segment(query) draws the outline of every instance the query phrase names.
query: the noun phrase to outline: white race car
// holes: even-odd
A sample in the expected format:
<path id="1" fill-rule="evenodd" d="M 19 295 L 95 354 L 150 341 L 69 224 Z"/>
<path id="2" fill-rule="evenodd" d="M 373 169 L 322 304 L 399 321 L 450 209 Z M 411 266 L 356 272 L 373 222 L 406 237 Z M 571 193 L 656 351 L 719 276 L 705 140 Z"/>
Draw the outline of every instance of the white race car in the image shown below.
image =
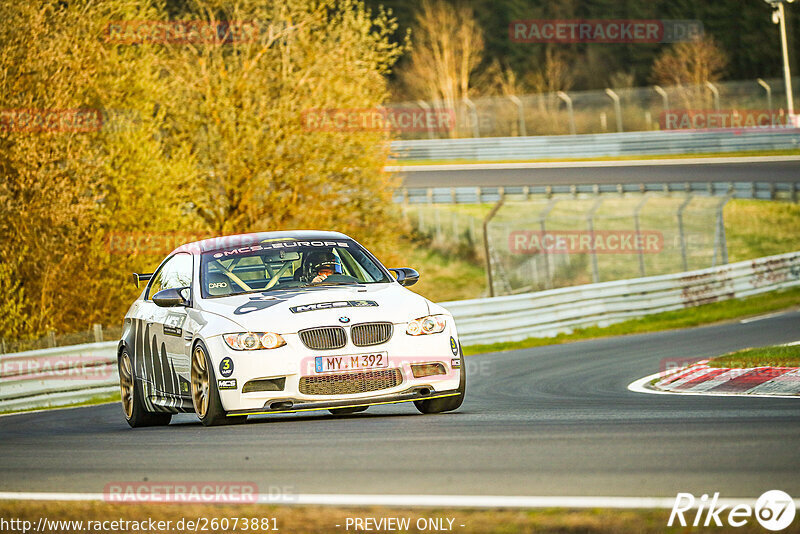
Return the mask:
<path id="1" fill-rule="evenodd" d="M 362 411 L 371 405 L 412 401 L 423 414 L 455 410 L 463 401 L 467 382 L 454 319 L 444 308 L 404 288 L 417 282 L 419 274 L 411 268 L 387 269 L 369 252 L 350 237 L 337 232 L 298 231 L 258 233 L 204 240 L 178 247 L 151 274 L 134 274 L 135 282 L 148 281 L 143 291 L 126 314 L 118 354 L 122 404 L 127 421 L 133 427 L 168 424 L 175 413 L 195 412 L 205 426 L 244 422 L 248 415 L 327 409 L 336 415 Z"/>

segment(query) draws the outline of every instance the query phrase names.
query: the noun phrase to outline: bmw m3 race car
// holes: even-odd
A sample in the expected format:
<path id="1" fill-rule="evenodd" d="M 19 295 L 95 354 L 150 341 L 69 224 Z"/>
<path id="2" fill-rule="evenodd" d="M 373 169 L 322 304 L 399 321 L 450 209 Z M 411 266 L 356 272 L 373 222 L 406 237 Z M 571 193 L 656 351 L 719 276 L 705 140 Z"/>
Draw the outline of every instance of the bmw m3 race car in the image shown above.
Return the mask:
<path id="1" fill-rule="evenodd" d="M 466 386 L 465 367 L 453 317 L 445 309 L 405 288 L 417 282 L 419 274 L 410 268 L 386 269 L 369 251 L 348 236 L 337 232 L 298 231 L 245 234 L 184 244 L 167 256 L 153 273 L 134 274 L 135 283 L 148 282 L 125 316 L 122 337 L 117 348 L 122 404 L 127 422 L 133 427 L 169 424 L 174 413 L 195 412 L 204 426 L 244 422 L 248 415 L 327 409 L 336 415 L 365 411 L 371 405 L 412 401 L 422 414 L 456 410 L 463 402 Z"/>

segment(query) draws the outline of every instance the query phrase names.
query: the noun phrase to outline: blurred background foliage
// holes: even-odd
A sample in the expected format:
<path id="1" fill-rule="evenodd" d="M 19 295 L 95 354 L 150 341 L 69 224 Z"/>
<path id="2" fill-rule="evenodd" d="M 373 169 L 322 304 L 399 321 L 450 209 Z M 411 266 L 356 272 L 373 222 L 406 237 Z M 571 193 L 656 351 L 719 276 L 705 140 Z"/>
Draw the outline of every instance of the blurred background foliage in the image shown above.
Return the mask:
<path id="1" fill-rule="evenodd" d="M 388 154 L 387 132 L 304 131 L 300 112 L 314 108 L 374 108 L 387 98 L 386 74 L 405 47 L 388 39 L 396 29 L 393 19 L 379 9 L 367 10 L 359 1 L 295 0 L 276 3 L 245 0 L 171 3 L 130 0 L 1 3 L 0 14 L 0 110 L 97 109 L 103 113 L 103 126 L 89 131 L 36 131 L 0 128 L 0 327 L 0 337 L 15 338 L 39 335 L 48 330 L 63 332 L 86 330 L 91 323 L 117 324 L 138 292 L 130 281 L 131 271 L 152 271 L 169 250 L 154 255 L 142 249 L 108 246 L 114 236 L 170 235 L 215 236 L 257 231 L 305 228 L 334 229 L 350 234 L 391 262 L 402 219 L 391 201 L 393 179 L 382 170 Z M 237 42 L 123 43 L 107 39 L 108 22 L 146 20 L 257 21 L 258 37 Z"/>
<path id="2" fill-rule="evenodd" d="M 94 323 L 115 326 L 139 291 L 130 283 L 130 272 L 151 271 L 173 246 L 193 239 L 254 231 L 309 228 L 342 230 L 364 243 L 387 264 L 418 266 L 424 275 L 416 290 L 437 301 L 481 296 L 483 272 L 480 259 L 430 246 L 390 200 L 397 180 L 383 170 L 389 154 L 390 131 L 315 131 L 304 128 L 303 112 L 336 108 L 371 109 L 391 101 L 434 100 L 455 103 L 467 97 L 642 86 L 655 83 L 692 86 L 697 81 L 781 77 L 777 30 L 770 20 L 770 9 L 762 0 L 589 0 L 289 0 L 278 2 L 247 0 L 38 0 L 0 4 L 0 110 L 100 110 L 103 127 L 82 131 L 24 131 L 0 127 L 0 339 L 36 337 L 48 331 L 71 332 L 86 330 Z M 519 44 L 509 40 L 509 22 L 528 19 L 694 19 L 702 21 L 706 35 L 702 41 L 673 44 Z M 109 39 L 109 24 L 123 21 L 237 21 L 257 24 L 257 38 L 223 42 L 122 42 Z M 790 57 L 795 62 L 800 9 L 787 9 Z M 142 245 L 151 236 L 162 245 Z"/>

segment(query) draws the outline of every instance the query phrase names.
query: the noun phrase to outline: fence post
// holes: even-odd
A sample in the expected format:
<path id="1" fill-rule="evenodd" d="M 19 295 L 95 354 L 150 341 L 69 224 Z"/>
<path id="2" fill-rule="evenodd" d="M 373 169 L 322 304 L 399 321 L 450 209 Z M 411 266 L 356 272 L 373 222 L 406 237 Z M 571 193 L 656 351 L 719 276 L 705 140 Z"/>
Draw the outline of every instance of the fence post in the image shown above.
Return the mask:
<path id="1" fill-rule="evenodd" d="M 571 135 L 576 135 L 576 131 L 572 99 L 570 98 L 568 94 L 562 91 L 558 91 L 557 95 L 560 99 L 566 103 L 568 111 L 570 132 Z"/>
<path id="2" fill-rule="evenodd" d="M 683 269 L 684 273 L 688 271 L 688 266 L 687 249 L 686 245 L 683 221 L 683 212 L 692 199 L 692 195 L 688 193 L 686 199 L 682 202 L 677 211 L 677 217 L 681 249 Z"/>
<path id="3" fill-rule="evenodd" d="M 480 138 L 479 121 L 476 107 L 472 101 L 468 97 L 464 97 L 463 101 L 470 111 L 470 115 L 472 116 L 473 126 L 473 138 Z"/>
<path id="4" fill-rule="evenodd" d="M 634 210 L 634 221 L 636 234 L 637 238 L 640 238 L 640 213 L 646 203 L 650 198 L 645 194 L 642 199 L 637 205 Z M 641 277 L 645 277 L 644 253 L 642 247 L 640 247 L 638 252 L 639 260 L 639 268 Z"/>
<path id="5" fill-rule="evenodd" d="M 591 256 L 592 258 L 592 273 L 593 283 L 599 283 L 599 272 L 597 258 L 597 252 L 594 246 L 595 241 L 594 236 L 594 225 L 593 223 L 594 215 L 601 205 L 603 201 L 602 197 L 598 197 L 587 214 L 587 223 L 592 246 Z"/>
<path id="6" fill-rule="evenodd" d="M 494 297 L 495 296 L 493 276 L 492 273 L 492 265 L 490 249 L 488 233 L 488 227 L 489 223 L 503 205 L 504 201 L 504 194 L 501 187 L 499 200 L 487 215 L 483 222 L 483 240 L 485 256 L 487 277 L 487 281 L 489 288 L 489 296 Z"/>
<path id="7" fill-rule="evenodd" d="M 420 107 L 425 110 L 427 116 L 429 113 L 431 108 L 430 107 L 427 102 L 426 102 L 422 100 L 418 100 L 417 102 Z M 433 129 L 428 128 L 428 137 L 431 139 L 437 138 L 434 135 Z"/>
<path id="8" fill-rule="evenodd" d="M 102 325 L 100 324 L 93 324 L 93 333 L 95 342 L 99 343 L 103 341 L 103 332 Z"/>
<path id="9" fill-rule="evenodd" d="M 508 95 L 508 98 L 517 106 L 518 114 L 518 126 L 519 130 L 518 135 L 521 136 L 527 136 L 526 130 L 526 126 L 524 116 L 524 107 L 522 101 L 515 95 Z"/>
<path id="10" fill-rule="evenodd" d="M 717 207 L 717 224 L 719 236 L 719 242 L 721 253 L 721 264 L 723 265 L 728 264 L 728 255 L 725 229 L 724 224 L 724 207 L 732 197 L 730 194 L 723 198 Z M 716 246 L 715 248 L 715 261 L 716 259 Z"/>
<path id="11" fill-rule="evenodd" d="M 546 232 L 546 218 L 559 201 L 560 200 L 551 198 L 545 208 L 539 213 L 540 221 L 540 228 L 542 235 L 543 240 Z M 552 274 L 553 268 L 551 264 L 551 255 L 543 251 L 542 254 L 544 255 L 543 260 L 545 268 L 546 282 L 545 287 L 548 289 L 552 288 L 553 282 L 553 278 Z"/>
<path id="12" fill-rule="evenodd" d="M 653 87 L 656 93 L 657 93 L 661 96 L 663 105 L 663 111 L 666 112 L 669 110 L 669 101 L 668 96 L 666 92 L 663 88 L 658 85 L 654 85 Z"/>
<path id="13" fill-rule="evenodd" d="M 0 352 L 4 354 L 7 353 L 7 349 L 6 342 L 5 338 L 0 338 Z"/>
<path id="14" fill-rule="evenodd" d="M 616 117 L 617 128 L 617 132 L 623 132 L 623 128 L 621 108 L 619 95 L 611 89 L 606 87 L 605 91 L 607 95 L 611 98 L 614 104 L 614 108 Z"/>
<path id="15" fill-rule="evenodd" d="M 719 111 L 720 109 L 719 95 L 719 91 L 717 87 L 709 81 L 705 81 L 705 86 L 712 92 L 714 99 L 714 103 L 715 111 Z"/>
<path id="16" fill-rule="evenodd" d="M 771 113 L 772 107 L 772 94 L 770 85 L 766 83 L 763 79 L 757 77 L 757 83 L 766 90 L 767 98 L 767 108 Z M 770 116 L 770 120 L 772 121 L 772 116 Z"/>
<path id="17" fill-rule="evenodd" d="M 56 342 L 55 331 L 53 330 L 49 330 L 47 336 L 47 347 L 52 348 L 56 346 Z"/>

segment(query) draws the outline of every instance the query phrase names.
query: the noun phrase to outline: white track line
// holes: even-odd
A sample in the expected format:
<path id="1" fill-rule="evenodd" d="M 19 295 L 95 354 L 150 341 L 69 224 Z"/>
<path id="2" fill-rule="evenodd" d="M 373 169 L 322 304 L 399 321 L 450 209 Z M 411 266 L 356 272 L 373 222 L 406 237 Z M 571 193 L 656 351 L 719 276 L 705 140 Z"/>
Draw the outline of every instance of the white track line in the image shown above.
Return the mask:
<path id="1" fill-rule="evenodd" d="M 752 156 L 750 157 L 724 157 L 633 160 L 558 161 L 521 162 L 511 163 L 441 164 L 423 165 L 395 165 L 385 166 L 384 170 L 388 172 L 414 172 L 439 171 L 535 169 L 563 168 L 612 167 L 663 166 L 710 164 L 763 163 L 800 161 L 800 156 Z"/>
<path id="2" fill-rule="evenodd" d="M 378 495 L 356 494 L 307 494 L 278 496 L 260 493 L 257 497 L 257 504 L 345 506 L 429 507 L 452 508 L 601 508 L 624 509 L 671 509 L 675 501 L 675 497 L 629 497 L 607 496 L 487 496 L 465 495 Z M 104 501 L 104 494 L 92 493 L 43 493 L 21 492 L 0 492 L 0 500 L 51 501 Z M 756 498 L 720 498 L 717 504 L 732 506 L 739 504 L 755 505 Z M 222 503 L 200 503 L 201 504 L 232 504 Z M 794 500 L 800 507 L 800 499 Z"/>
<path id="3" fill-rule="evenodd" d="M 641 378 L 631 383 L 627 387 L 628 390 L 634 392 L 661 395 L 694 395 L 718 397 L 723 396 L 752 398 L 756 397 L 761 398 L 773 398 L 800 399 L 799 395 L 780 395 L 758 394 L 731 393 L 723 392 L 715 393 L 711 392 L 673 391 L 656 390 L 647 386 L 653 379 L 662 377 L 664 373 L 657 373 Z"/>
<path id="4" fill-rule="evenodd" d="M 758 321 L 775 317 L 790 313 L 792 312 L 785 311 L 770 313 L 740 320 L 740 324 L 745 324 Z"/>

